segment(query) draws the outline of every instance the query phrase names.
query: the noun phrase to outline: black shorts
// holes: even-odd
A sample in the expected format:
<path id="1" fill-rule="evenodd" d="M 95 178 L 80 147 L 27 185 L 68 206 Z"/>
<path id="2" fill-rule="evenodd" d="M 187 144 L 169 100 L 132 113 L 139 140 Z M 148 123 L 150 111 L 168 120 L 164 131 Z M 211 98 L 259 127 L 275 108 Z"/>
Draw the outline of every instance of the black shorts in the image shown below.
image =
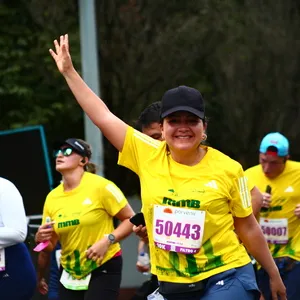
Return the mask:
<path id="1" fill-rule="evenodd" d="M 60 299 L 67 300 L 117 300 L 119 293 L 121 281 L 122 265 L 122 256 L 118 256 L 111 259 L 98 268 L 92 271 L 91 275 L 91 279 L 89 285 L 88 290 L 81 291 L 77 291 L 66 289 L 60 282 L 59 291 L 59 295 Z"/>

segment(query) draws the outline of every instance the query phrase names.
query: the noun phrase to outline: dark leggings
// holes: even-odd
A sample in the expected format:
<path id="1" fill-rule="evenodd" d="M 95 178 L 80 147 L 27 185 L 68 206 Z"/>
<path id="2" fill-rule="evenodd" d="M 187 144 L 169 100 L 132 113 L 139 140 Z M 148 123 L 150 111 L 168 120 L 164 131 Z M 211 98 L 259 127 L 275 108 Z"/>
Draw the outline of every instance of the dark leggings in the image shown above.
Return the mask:
<path id="1" fill-rule="evenodd" d="M 35 292 L 37 281 L 34 267 L 28 250 L 24 243 L 19 244 L 5 248 L 5 259 L 6 269 L 0 272 L 0 299 L 6 300 L 10 299 L 15 300 L 30 300 Z"/>
<path id="2" fill-rule="evenodd" d="M 89 285 L 88 290 L 82 291 L 76 291 L 67 289 L 60 283 L 59 290 L 59 295 L 60 299 L 67 300 L 117 300 L 118 298 L 121 281 L 122 261 L 122 257 L 118 256 L 113 258 L 98 268 L 92 271 L 91 279 Z"/>

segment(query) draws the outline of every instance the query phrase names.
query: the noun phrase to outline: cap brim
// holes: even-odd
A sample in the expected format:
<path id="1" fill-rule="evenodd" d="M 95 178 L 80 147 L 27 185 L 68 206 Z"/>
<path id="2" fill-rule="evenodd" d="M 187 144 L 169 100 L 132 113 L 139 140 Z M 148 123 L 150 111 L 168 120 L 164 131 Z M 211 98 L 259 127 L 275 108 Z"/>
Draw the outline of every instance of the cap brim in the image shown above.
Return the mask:
<path id="1" fill-rule="evenodd" d="M 202 111 L 200 111 L 191 107 L 185 106 L 176 106 L 178 107 L 174 107 L 166 111 L 161 114 L 161 118 L 164 118 L 173 113 L 179 111 L 186 111 L 191 113 L 197 116 L 202 119 L 205 117 L 205 113 Z"/>
<path id="2" fill-rule="evenodd" d="M 63 146 L 65 145 L 70 146 L 73 150 L 74 148 L 74 151 L 80 155 L 85 156 L 87 156 L 87 154 L 85 153 L 80 149 L 71 143 L 67 142 L 67 140 L 63 140 L 61 141 L 56 141 L 53 143 L 53 147 L 55 150 L 59 149 Z"/>

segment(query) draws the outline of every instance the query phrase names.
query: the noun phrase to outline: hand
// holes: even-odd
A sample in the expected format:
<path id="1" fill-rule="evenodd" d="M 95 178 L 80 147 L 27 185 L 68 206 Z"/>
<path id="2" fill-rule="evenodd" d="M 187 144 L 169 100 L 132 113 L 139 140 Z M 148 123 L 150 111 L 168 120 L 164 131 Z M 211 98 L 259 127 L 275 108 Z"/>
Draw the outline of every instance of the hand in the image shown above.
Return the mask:
<path id="1" fill-rule="evenodd" d="M 139 236 L 144 242 L 148 244 L 149 242 L 148 237 L 147 230 L 146 226 L 141 226 L 143 225 L 135 226 L 134 224 L 133 229 L 133 230 L 137 236 Z"/>
<path id="2" fill-rule="evenodd" d="M 48 286 L 44 278 L 41 278 L 38 282 L 38 290 L 42 295 L 46 295 L 48 292 Z"/>
<path id="3" fill-rule="evenodd" d="M 86 252 L 86 255 L 88 259 L 92 259 L 92 260 L 101 262 L 103 259 L 108 249 L 111 244 L 107 237 L 105 237 L 91 246 Z"/>
<path id="4" fill-rule="evenodd" d="M 40 226 L 35 236 L 35 241 L 38 242 L 42 242 L 46 241 L 51 240 L 52 237 L 54 232 L 53 225 L 56 222 L 48 222 L 50 223 L 46 223 Z"/>
<path id="5" fill-rule="evenodd" d="M 262 207 L 269 208 L 271 203 L 271 194 L 267 193 L 262 193 L 263 197 Z"/>
<path id="6" fill-rule="evenodd" d="M 280 296 L 280 300 L 287 300 L 286 289 L 284 285 L 280 276 L 279 271 L 278 274 L 276 276 L 272 277 L 270 277 L 270 288 L 273 300 L 278 300 L 278 296 Z"/>
<path id="7" fill-rule="evenodd" d="M 136 266 L 137 270 L 142 273 L 149 272 L 150 270 L 150 265 L 143 265 L 138 261 L 137 260 Z"/>
<path id="8" fill-rule="evenodd" d="M 55 52 L 51 49 L 48 50 L 55 61 L 58 69 L 63 75 L 73 68 L 72 60 L 69 51 L 69 47 L 68 34 L 66 34 L 60 36 L 60 43 L 56 40 L 54 40 Z"/>
<path id="9" fill-rule="evenodd" d="M 295 209 L 294 213 L 299 219 L 300 217 L 300 204 L 298 204 Z"/>

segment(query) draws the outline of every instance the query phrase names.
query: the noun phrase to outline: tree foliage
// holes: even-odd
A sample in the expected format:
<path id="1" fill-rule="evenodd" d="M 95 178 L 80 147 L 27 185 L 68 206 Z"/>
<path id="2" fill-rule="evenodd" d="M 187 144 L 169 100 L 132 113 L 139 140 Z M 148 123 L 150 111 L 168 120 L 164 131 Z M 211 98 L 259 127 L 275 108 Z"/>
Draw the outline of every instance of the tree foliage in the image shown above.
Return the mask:
<path id="1" fill-rule="evenodd" d="M 281 131 L 291 140 L 293 157 L 300 158 L 299 143 L 299 49 L 299 2 L 294 0 L 256 0 L 196 0 L 192 1 L 158 0 L 97 0 L 97 21 L 99 48 L 99 64 L 101 79 L 101 95 L 111 110 L 131 125 L 144 107 L 152 102 L 159 100 L 167 89 L 183 84 L 198 88 L 206 99 L 209 121 L 208 132 L 210 144 L 238 160 L 246 167 L 256 163 L 259 143 L 264 134 L 271 131 Z M 42 123 L 45 127 L 49 144 L 59 136 L 83 136 L 82 114 L 47 51 L 52 45 L 52 40 L 65 32 L 69 32 L 75 68 L 80 69 L 78 6 L 76 0 L 52 0 L 50 6 L 47 0 L 2 0 L 0 4 L 1 39 L 0 58 L 0 130 Z M 105 176 L 117 183 L 127 194 L 138 193 L 137 179 L 130 172 L 116 165 L 117 153 L 105 139 Z"/>

